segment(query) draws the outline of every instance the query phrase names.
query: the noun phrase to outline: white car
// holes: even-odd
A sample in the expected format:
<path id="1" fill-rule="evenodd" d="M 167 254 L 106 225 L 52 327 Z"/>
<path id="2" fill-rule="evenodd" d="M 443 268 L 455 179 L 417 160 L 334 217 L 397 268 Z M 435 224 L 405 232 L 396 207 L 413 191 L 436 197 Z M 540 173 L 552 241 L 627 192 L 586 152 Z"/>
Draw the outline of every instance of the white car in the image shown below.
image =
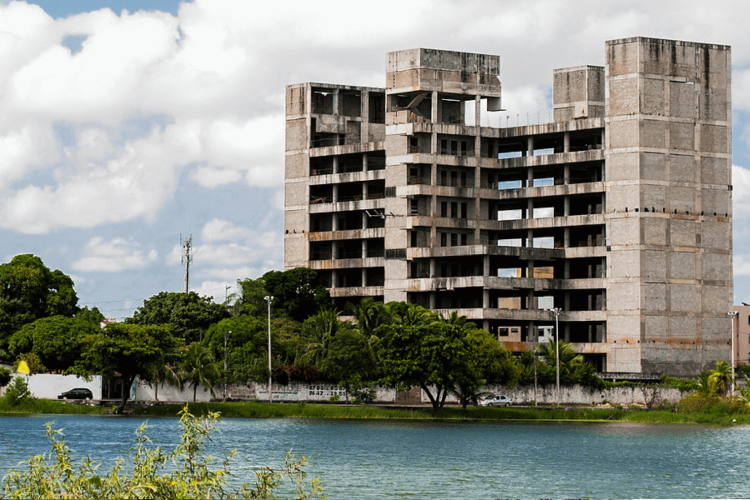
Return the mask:
<path id="1" fill-rule="evenodd" d="M 497 396 L 488 398 L 479 403 L 482 406 L 486 406 L 490 407 L 499 406 L 509 407 L 512 401 L 505 395 L 500 395 L 502 396 Z"/>

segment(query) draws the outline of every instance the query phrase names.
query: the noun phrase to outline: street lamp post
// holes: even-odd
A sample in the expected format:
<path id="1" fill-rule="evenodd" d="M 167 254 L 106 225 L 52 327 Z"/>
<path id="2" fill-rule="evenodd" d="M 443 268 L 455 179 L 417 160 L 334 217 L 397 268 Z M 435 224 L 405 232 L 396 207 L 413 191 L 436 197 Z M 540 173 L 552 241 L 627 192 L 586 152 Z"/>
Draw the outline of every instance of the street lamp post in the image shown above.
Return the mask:
<path id="1" fill-rule="evenodd" d="M 226 400 L 227 394 L 227 345 L 228 335 L 231 335 L 232 331 L 225 331 L 224 336 L 224 400 Z"/>
<path id="2" fill-rule="evenodd" d="M 557 404 L 560 405 L 560 372 L 559 349 L 559 315 L 562 309 L 558 308 L 552 308 L 551 310 L 555 315 L 555 334 L 556 356 L 556 394 Z"/>
<path id="3" fill-rule="evenodd" d="M 727 313 L 731 320 L 731 329 L 732 333 L 731 346 L 731 392 L 734 397 L 735 394 L 735 331 L 735 319 L 739 313 L 736 311 L 732 311 Z"/>
<path id="4" fill-rule="evenodd" d="M 267 315 L 268 319 L 268 368 L 269 372 L 268 385 L 268 391 L 269 403 L 272 403 L 272 380 L 271 349 L 271 302 L 274 297 L 269 295 L 264 297 L 267 302 L 268 307 L 268 311 Z"/>

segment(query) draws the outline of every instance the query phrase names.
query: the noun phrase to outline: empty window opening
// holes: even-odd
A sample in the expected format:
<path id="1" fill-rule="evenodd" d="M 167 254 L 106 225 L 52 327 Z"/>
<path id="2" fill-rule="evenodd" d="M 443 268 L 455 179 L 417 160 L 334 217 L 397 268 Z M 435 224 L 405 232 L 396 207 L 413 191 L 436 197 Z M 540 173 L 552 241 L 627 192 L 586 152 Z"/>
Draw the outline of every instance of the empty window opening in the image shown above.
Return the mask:
<path id="1" fill-rule="evenodd" d="M 498 190 L 517 189 L 525 187 L 523 181 L 519 180 L 514 180 L 510 181 L 504 181 L 498 182 L 497 187 L 498 185 Z"/>
<path id="2" fill-rule="evenodd" d="M 537 237 L 533 238 L 533 242 L 532 246 L 535 248 L 545 248 L 550 249 L 554 248 L 554 237 Z"/>
<path id="3" fill-rule="evenodd" d="M 547 218 L 555 216 L 554 211 L 554 207 L 543 207 L 539 208 L 533 208 L 533 218 Z"/>
<path id="4" fill-rule="evenodd" d="M 552 186 L 556 183 L 554 177 L 547 177 L 545 178 L 535 178 L 532 183 L 533 187 L 539 187 Z"/>
<path id="5" fill-rule="evenodd" d="M 510 239 L 498 239 L 497 242 L 497 246 L 516 247 L 522 247 L 522 239 L 520 238 L 514 238 Z"/>
<path id="6" fill-rule="evenodd" d="M 515 209 L 511 210 L 498 210 L 497 220 L 500 221 L 516 220 L 523 219 L 524 211 L 521 209 Z"/>

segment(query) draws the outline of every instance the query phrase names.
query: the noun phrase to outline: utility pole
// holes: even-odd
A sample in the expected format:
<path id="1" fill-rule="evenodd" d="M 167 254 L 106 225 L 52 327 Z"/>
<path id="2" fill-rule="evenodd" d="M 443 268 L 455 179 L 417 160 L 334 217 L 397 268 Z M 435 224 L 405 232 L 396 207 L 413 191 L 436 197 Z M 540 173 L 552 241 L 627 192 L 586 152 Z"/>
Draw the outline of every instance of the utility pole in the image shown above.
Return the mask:
<path id="1" fill-rule="evenodd" d="M 268 305 L 268 316 L 267 314 L 268 322 L 268 368 L 269 372 L 268 385 L 268 389 L 269 403 L 272 403 L 272 375 L 271 352 L 271 303 L 274 297 L 269 295 L 264 297 L 264 300 L 266 300 Z"/>
<path id="2" fill-rule="evenodd" d="M 731 342 L 731 392 L 734 397 L 736 388 L 735 383 L 735 357 L 736 359 L 735 350 L 735 320 L 738 314 L 738 311 L 732 311 L 727 313 L 731 320 L 731 331 L 732 333 Z"/>
<path id="3" fill-rule="evenodd" d="M 185 275 L 184 279 L 185 283 L 185 293 L 189 293 L 189 268 L 192 261 L 192 255 L 191 257 L 190 252 L 192 245 L 192 234 L 188 238 L 183 240 L 181 235 L 181 245 L 184 249 L 184 253 L 182 257 L 182 262 L 185 266 Z"/>

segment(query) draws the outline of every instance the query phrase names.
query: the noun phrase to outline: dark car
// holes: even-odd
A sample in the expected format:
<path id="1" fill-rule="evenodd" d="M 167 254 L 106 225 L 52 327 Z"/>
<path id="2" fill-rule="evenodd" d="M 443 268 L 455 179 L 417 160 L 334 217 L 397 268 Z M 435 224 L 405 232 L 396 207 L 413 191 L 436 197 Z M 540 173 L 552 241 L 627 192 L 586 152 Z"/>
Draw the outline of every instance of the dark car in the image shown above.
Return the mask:
<path id="1" fill-rule="evenodd" d="M 65 392 L 58 395 L 58 399 L 93 399 L 93 395 L 91 390 L 87 388 L 75 388 Z"/>

